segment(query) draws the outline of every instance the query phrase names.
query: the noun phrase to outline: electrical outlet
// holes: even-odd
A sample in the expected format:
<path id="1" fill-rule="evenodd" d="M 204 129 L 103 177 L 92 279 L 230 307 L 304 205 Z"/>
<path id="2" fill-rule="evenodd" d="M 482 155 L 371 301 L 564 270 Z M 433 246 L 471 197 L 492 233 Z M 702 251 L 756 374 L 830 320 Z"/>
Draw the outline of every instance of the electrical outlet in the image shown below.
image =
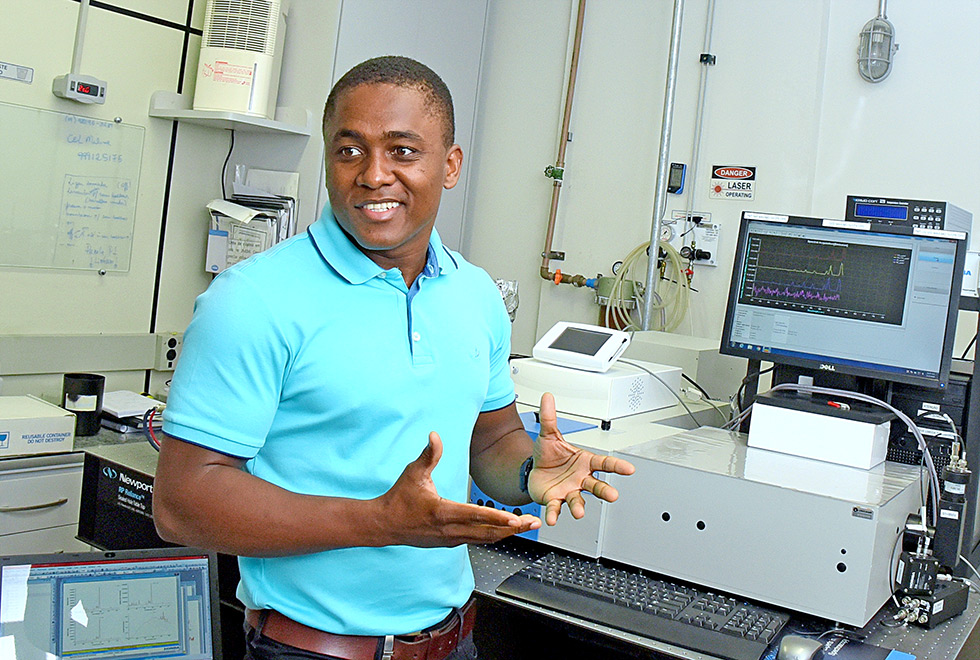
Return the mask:
<path id="1" fill-rule="evenodd" d="M 168 332 L 164 333 L 156 333 L 156 349 L 153 369 L 157 371 L 172 371 L 175 367 L 177 361 L 179 357 L 183 338 L 183 334 L 175 332 Z"/>

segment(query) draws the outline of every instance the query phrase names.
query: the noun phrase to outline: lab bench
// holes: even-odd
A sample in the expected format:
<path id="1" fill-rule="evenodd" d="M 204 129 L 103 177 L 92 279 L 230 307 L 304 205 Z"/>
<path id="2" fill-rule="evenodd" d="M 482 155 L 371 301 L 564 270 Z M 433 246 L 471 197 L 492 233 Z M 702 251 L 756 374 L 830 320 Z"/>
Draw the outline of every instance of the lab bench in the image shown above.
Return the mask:
<path id="1" fill-rule="evenodd" d="M 495 594 L 500 582 L 554 548 L 517 537 L 491 546 L 469 546 L 476 582 L 476 592 L 482 608 L 481 624 L 476 634 L 482 658 L 516 660 L 524 657 L 537 659 L 558 651 L 568 660 L 591 658 L 681 658 L 687 660 L 717 660 L 713 657 Z M 104 430 L 94 437 L 77 439 L 73 453 L 0 459 L 0 542 L 5 553 L 32 552 L 66 543 L 65 549 L 84 549 L 88 546 L 75 539 L 80 503 L 84 453 L 123 465 L 151 478 L 155 471 L 157 452 L 138 434 L 126 435 Z M 910 653 L 920 660 L 967 660 L 980 658 L 980 595 L 970 593 L 966 612 L 930 630 L 913 626 L 888 627 L 884 622 L 895 612 L 890 602 L 859 632 L 869 643 Z M 237 625 L 241 610 L 235 608 L 233 590 L 226 583 L 222 591 L 223 633 L 229 652 L 242 637 Z M 236 581 L 234 557 L 222 563 L 223 582 Z M 28 493 L 43 497 L 37 502 L 23 500 Z M 27 507 L 27 511 L 5 512 L 7 507 Z M 225 657 L 237 657 L 233 651 Z"/>
<path id="2" fill-rule="evenodd" d="M 481 649 L 489 647 L 491 659 L 537 660 L 550 649 L 560 648 L 566 660 L 602 657 L 606 660 L 633 658 L 680 658 L 686 660 L 718 660 L 715 656 L 703 654 L 496 594 L 496 588 L 505 579 L 554 549 L 520 538 L 514 538 L 489 546 L 469 546 L 476 584 L 476 591 L 481 600 Z M 867 643 L 912 654 L 919 660 L 975 660 L 980 657 L 980 594 L 971 591 L 966 611 L 930 630 L 910 625 L 888 627 L 884 622 L 894 614 L 895 609 L 890 600 L 865 627 L 854 632 Z M 510 640 L 496 640 L 492 631 L 508 630 Z M 513 634 L 516 630 L 534 631 L 533 637 Z M 793 618 L 788 625 L 809 623 L 808 619 Z"/>

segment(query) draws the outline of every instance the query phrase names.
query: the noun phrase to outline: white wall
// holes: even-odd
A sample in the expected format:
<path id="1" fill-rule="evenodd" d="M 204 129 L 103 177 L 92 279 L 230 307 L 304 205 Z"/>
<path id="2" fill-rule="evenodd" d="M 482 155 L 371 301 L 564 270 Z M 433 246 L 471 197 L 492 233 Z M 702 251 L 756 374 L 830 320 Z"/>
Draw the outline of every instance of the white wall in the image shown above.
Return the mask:
<path id="1" fill-rule="evenodd" d="M 891 77 L 876 86 L 862 81 L 856 71 L 858 32 L 877 12 L 877 2 L 747 0 L 717 3 L 711 52 L 719 58 L 708 74 L 706 111 L 697 190 L 669 196 L 667 210 L 684 209 L 693 193 L 695 210 L 708 212 L 722 226 L 718 268 L 696 268 L 691 321 L 680 330 L 715 339 L 720 335 L 740 212 L 748 210 L 842 217 L 846 194 L 877 194 L 949 201 L 980 214 L 980 192 L 972 182 L 980 135 L 975 117 L 980 91 L 973 81 L 980 64 L 980 53 L 969 45 L 980 24 L 980 4 L 966 0 L 933 3 L 893 0 L 887 5 L 900 45 Z M 514 327 L 514 350 L 526 352 L 555 319 L 594 321 L 597 312 L 590 291 L 545 283 L 538 276 L 551 189 L 541 170 L 556 158 L 569 36 L 577 4 L 574 0 L 545 0 L 533 3 L 505 1 L 492 3 L 478 119 L 476 165 L 464 253 L 496 276 L 520 280 L 522 301 Z M 650 236 L 672 6 L 668 0 L 594 0 L 588 4 L 563 191 L 554 248 L 566 251 L 566 261 L 551 264 L 568 273 L 609 274 L 611 264 Z M 707 0 L 688 0 L 685 5 L 670 160 L 691 164 L 695 109 Z M 709 167 L 718 164 L 757 166 L 757 197 L 748 203 L 707 199 Z M 956 346 L 963 347 L 976 329 L 975 314 L 963 321 Z"/>
<path id="2" fill-rule="evenodd" d="M 691 320 L 681 330 L 716 339 L 720 331 L 738 218 L 743 209 L 839 217 L 847 194 L 877 194 L 947 200 L 980 213 L 980 192 L 972 184 L 974 156 L 980 149 L 976 112 L 980 91 L 974 83 L 980 52 L 969 45 L 980 24 L 980 4 L 967 0 L 932 3 L 892 0 L 888 9 L 901 45 L 891 77 L 877 86 L 861 81 L 855 67 L 859 29 L 877 12 L 877 2 L 848 0 L 718 2 L 712 49 L 719 62 L 709 70 L 704 137 L 697 190 L 669 198 L 668 210 L 685 208 L 693 193 L 695 210 L 709 212 L 722 229 L 718 268 L 697 268 Z M 111 94 L 105 106 L 80 106 L 50 94 L 50 79 L 68 70 L 78 4 L 72 0 L 3 0 L 5 20 L 0 25 L 0 60 L 35 68 L 33 85 L 0 79 L 0 99 L 6 102 L 124 121 L 146 127 L 132 269 L 102 277 L 92 273 L 0 267 L 0 334 L 180 331 L 189 321 L 194 300 L 211 278 L 203 272 L 205 202 L 220 195 L 220 170 L 230 142 L 228 132 L 179 123 L 147 117 L 150 94 L 159 89 L 176 90 L 183 69 L 185 93 L 192 91 L 205 0 L 115 0 L 106 4 L 170 22 L 166 26 L 93 6 L 89 32 L 107 37 L 88 40 L 82 69 L 109 80 Z M 489 10 L 479 93 L 462 250 L 496 277 L 520 280 L 522 302 L 514 328 L 515 351 L 529 351 L 535 339 L 558 318 L 591 321 L 597 315 L 590 291 L 544 283 L 538 274 L 552 187 L 542 170 L 555 161 L 576 4 L 574 0 L 493 0 Z M 608 274 L 612 263 L 649 238 L 672 6 L 669 0 L 592 0 L 588 5 L 569 146 L 554 249 L 566 251 L 566 261 L 552 263 L 568 273 Z M 317 124 L 332 73 L 341 1 L 292 0 L 279 104 L 309 108 Z M 301 171 L 303 224 L 316 216 L 323 146 L 316 129 L 311 139 L 238 136 L 231 164 Z M 707 0 L 686 0 L 670 160 L 690 163 L 696 97 Z M 707 168 L 719 163 L 757 166 L 757 198 L 748 204 L 707 200 Z M 4 393 L 60 391 L 60 376 L 5 378 Z M 964 316 L 958 347 L 964 346 L 976 327 L 973 314 Z M 136 372 L 114 386 L 139 389 L 144 375 Z M 161 241 L 163 246 L 155 320 L 153 311 Z M 184 32 L 191 32 L 186 57 L 183 50 Z"/>
<path id="3" fill-rule="evenodd" d="M 229 131 L 148 117 L 150 97 L 157 89 L 193 94 L 206 0 L 110 0 L 90 8 L 81 72 L 107 80 L 109 89 L 105 105 L 84 105 L 52 96 L 51 79 L 69 71 L 79 3 L 72 0 L 3 0 L 4 21 L 0 21 L 0 61 L 34 68 L 32 84 L 0 79 L 0 101 L 108 120 L 118 117 L 145 130 L 134 231 L 132 264 L 127 273 L 0 267 L 0 335 L 114 334 L 183 331 L 191 317 L 194 300 L 213 278 L 203 270 L 208 218 L 203 204 L 221 195 L 221 170 L 230 142 Z M 280 93 L 280 104 L 306 108 L 316 117 L 311 138 L 282 137 L 262 138 L 239 133 L 229 168 L 239 163 L 255 167 L 300 171 L 304 226 L 313 220 L 320 183 L 322 144 L 318 129 L 320 110 L 330 82 L 341 0 L 292 0 Z M 60 397 L 61 374 L 4 376 L 3 394 L 33 393 L 55 401 Z M 141 371 L 107 372 L 107 389 L 144 390 L 146 373 Z M 150 392 L 158 392 L 169 374 L 153 372 Z M 39 199 L 54 193 L 38 189 Z M 3 167 L 16 166 L 0 158 Z M 24 223 L 39 221 L 25 216 Z M 89 370 L 102 371 L 96 363 Z"/>

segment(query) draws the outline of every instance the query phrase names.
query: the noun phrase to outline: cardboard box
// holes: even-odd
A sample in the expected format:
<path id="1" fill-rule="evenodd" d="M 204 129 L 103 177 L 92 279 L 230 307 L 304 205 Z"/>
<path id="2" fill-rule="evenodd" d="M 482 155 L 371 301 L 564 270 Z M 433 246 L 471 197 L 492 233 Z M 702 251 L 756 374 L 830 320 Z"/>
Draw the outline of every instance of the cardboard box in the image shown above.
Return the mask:
<path id="1" fill-rule="evenodd" d="M 29 395 L 16 395 L 14 396 L 0 396 L 0 457 L 48 453 L 69 452 L 74 448 L 75 415 L 55 405 Z"/>

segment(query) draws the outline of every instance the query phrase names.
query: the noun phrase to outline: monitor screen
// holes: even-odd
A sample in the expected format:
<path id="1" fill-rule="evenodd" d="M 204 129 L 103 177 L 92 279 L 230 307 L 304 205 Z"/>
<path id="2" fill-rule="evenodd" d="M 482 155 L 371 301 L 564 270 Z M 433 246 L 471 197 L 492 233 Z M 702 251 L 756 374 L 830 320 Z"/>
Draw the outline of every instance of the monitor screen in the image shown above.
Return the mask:
<path id="1" fill-rule="evenodd" d="M 823 371 L 944 388 L 948 379 L 954 330 L 966 248 L 964 235 L 953 232 L 857 222 L 744 212 L 739 233 L 720 352 L 724 353 Z"/>
<path id="2" fill-rule="evenodd" d="M 147 660 L 151 658 L 171 658 L 175 660 L 213 660 L 221 655 L 214 648 L 220 645 L 215 554 L 186 548 L 164 549 L 0 557 L 0 657 L 20 659 L 88 659 Z"/>
<path id="3" fill-rule="evenodd" d="M 568 327 L 550 344 L 549 348 L 594 356 L 610 338 L 610 332 L 600 332 L 574 327 Z"/>

